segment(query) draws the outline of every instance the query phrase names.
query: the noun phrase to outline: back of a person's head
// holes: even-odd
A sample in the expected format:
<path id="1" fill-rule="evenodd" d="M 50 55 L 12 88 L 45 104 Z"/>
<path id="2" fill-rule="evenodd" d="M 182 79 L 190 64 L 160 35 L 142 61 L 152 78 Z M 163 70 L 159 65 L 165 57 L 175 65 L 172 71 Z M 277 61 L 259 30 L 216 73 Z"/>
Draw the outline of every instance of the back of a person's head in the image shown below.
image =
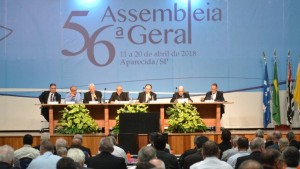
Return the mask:
<path id="1" fill-rule="evenodd" d="M 28 145 L 32 145 L 33 143 L 33 136 L 29 134 L 27 134 L 23 136 L 23 144 L 26 145 L 24 144 Z"/>
<path id="2" fill-rule="evenodd" d="M 268 133 L 267 136 L 266 141 L 273 141 L 273 133 Z"/>
<path id="3" fill-rule="evenodd" d="M 264 134 L 263 130 L 259 129 L 256 131 L 256 137 L 264 138 Z"/>
<path id="4" fill-rule="evenodd" d="M 265 149 L 267 150 L 263 151 L 262 156 L 262 162 L 263 166 L 273 167 L 278 160 L 282 158 L 280 157 L 282 157 L 280 152 L 278 150 L 274 149 Z"/>
<path id="5" fill-rule="evenodd" d="M 291 147 L 288 147 L 283 151 L 282 156 L 283 154 L 283 159 L 284 159 L 288 167 L 294 167 L 296 168 L 299 164 L 300 154 L 299 150 L 295 147 L 293 146 L 289 146 Z"/>
<path id="6" fill-rule="evenodd" d="M 279 140 L 282 136 L 281 132 L 279 131 L 274 131 L 273 134 L 273 140 Z"/>
<path id="7" fill-rule="evenodd" d="M 156 169 L 154 165 L 148 162 L 138 162 L 136 166 L 136 169 Z"/>
<path id="8" fill-rule="evenodd" d="M 113 145 L 117 145 L 116 138 L 113 136 L 108 136 L 109 139 L 110 137 L 111 141 L 112 139 Z"/>
<path id="9" fill-rule="evenodd" d="M 155 169 L 166 169 L 165 165 L 163 161 L 159 159 L 154 159 L 150 160 L 150 163 L 154 165 L 155 167 Z"/>
<path id="10" fill-rule="evenodd" d="M 81 142 L 83 140 L 83 136 L 80 134 L 75 134 L 73 137 L 74 140 L 75 138 L 80 140 Z"/>
<path id="11" fill-rule="evenodd" d="M 56 150 L 57 155 L 63 157 L 67 156 L 67 153 L 68 151 L 66 147 L 60 147 L 57 149 Z"/>
<path id="12" fill-rule="evenodd" d="M 221 138 L 223 141 L 230 141 L 231 137 L 231 132 L 230 131 L 225 129 L 225 130 L 222 131 Z"/>
<path id="13" fill-rule="evenodd" d="M 0 147 L 0 162 L 2 162 L 6 163 L 11 164 L 14 159 L 14 150 L 11 146 L 7 145 L 4 145 Z"/>
<path id="14" fill-rule="evenodd" d="M 56 169 L 78 169 L 76 164 L 74 160 L 68 157 L 64 157 L 59 160 L 58 161 L 56 165 Z"/>
<path id="15" fill-rule="evenodd" d="M 77 138 L 73 138 L 72 142 L 71 143 L 71 147 L 74 148 L 80 148 L 81 146 L 81 140 Z"/>
<path id="16" fill-rule="evenodd" d="M 202 152 L 205 157 L 219 157 L 219 148 L 217 144 L 213 141 L 209 141 L 211 140 L 207 141 L 203 144 L 202 151 Z"/>
<path id="17" fill-rule="evenodd" d="M 232 145 L 235 147 L 237 147 L 237 142 L 240 137 L 239 135 L 236 135 L 232 137 Z"/>
<path id="18" fill-rule="evenodd" d="M 196 145 L 198 149 L 202 148 L 203 144 L 207 141 L 209 140 L 206 136 L 200 135 L 202 136 L 198 136 L 196 140 Z"/>
<path id="19" fill-rule="evenodd" d="M 50 134 L 51 133 L 45 132 L 41 134 L 41 142 L 46 141 L 50 141 Z"/>
<path id="20" fill-rule="evenodd" d="M 254 160 L 247 160 L 243 162 L 242 162 L 238 169 L 263 169 L 263 166 L 258 162 Z"/>
<path id="21" fill-rule="evenodd" d="M 154 147 L 157 151 L 158 150 L 164 150 L 166 146 L 166 140 L 164 136 L 160 134 L 156 135 L 154 138 L 154 143 L 153 141 Z"/>
<path id="22" fill-rule="evenodd" d="M 295 138 L 295 136 L 293 132 L 291 131 L 289 132 L 288 132 L 286 136 L 289 141 L 296 139 Z"/>
<path id="23" fill-rule="evenodd" d="M 55 145 L 56 149 L 60 149 L 58 148 L 63 147 L 67 148 L 67 141 L 66 140 L 62 138 L 58 138 L 56 141 Z"/>
<path id="24" fill-rule="evenodd" d="M 145 146 L 141 148 L 138 153 L 138 158 L 139 162 L 148 162 L 153 159 L 156 158 L 156 153 L 155 149 L 151 146 Z"/>
<path id="25" fill-rule="evenodd" d="M 265 145 L 264 140 L 262 138 L 258 137 L 254 138 L 250 143 L 250 148 L 252 151 L 257 150 L 264 149 Z"/>
<path id="26" fill-rule="evenodd" d="M 237 142 L 238 148 L 239 149 L 248 149 L 249 147 L 249 142 L 248 138 L 244 137 L 240 137 Z"/>
<path id="27" fill-rule="evenodd" d="M 67 157 L 70 157 L 71 158 L 76 162 L 80 164 L 84 164 L 83 163 L 85 159 L 85 155 L 81 149 L 76 148 L 72 148 L 68 150 Z"/>
<path id="28" fill-rule="evenodd" d="M 101 139 L 99 146 L 99 150 L 102 152 L 111 152 L 109 153 L 113 152 L 114 148 L 113 147 L 113 143 L 111 139 L 112 138 L 106 137 L 105 137 Z"/>
<path id="29" fill-rule="evenodd" d="M 40 146 L 40 151 L 45 152 L 49 151 L 50 152 L 54 152 L 54 148 L 53 144 L 49 141 L 43 141 Z"/>
<path id="30" fill-rule="evenodd" d="M 280 147 L 284 147 L 285 148 L 289 146 L 289 142 L 287 138 L 280 138 L 278 142 L 278 144 Z"/>

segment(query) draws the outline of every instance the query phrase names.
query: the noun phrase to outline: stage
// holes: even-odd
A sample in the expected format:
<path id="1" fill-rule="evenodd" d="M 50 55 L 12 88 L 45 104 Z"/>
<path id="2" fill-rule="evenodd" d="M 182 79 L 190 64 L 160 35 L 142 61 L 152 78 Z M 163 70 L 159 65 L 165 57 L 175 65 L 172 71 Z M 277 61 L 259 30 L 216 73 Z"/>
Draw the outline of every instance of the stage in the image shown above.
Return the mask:
<path id="1" fill-rule="evenodd" d="M 179 133 L 168 133 L 168 142 L 172 149 L 172 153 L 178 155 L 182 153 L 186 150 L 194 147 L 193 141 L 195 136 L 200 135 L 206 135 L 209 139 L 219 143 L 221 142 L 221 132 L 208 131 L 201 133 L 185 133 L 187 134 Z M 22 139 L 24 135 L 28 133 L 24 132 L 0 132 L 0 145 L 6 144 L 12 146 L 15 150 L 23 146 Z M 98 146 L 102 137 L 105 137 L 105 134 L 101 133 L 96 134 L 83 134 L 83 145 L 90 148 L 93 155 L 97 154 L 98 150 Z M 247 130 L 230 130 L 233 135 L 238 135 L 247 137 L 250 142 L 255 136 L 256 129 L 249 129 Z M 73 135 L 52 134 L 51 137 L 51 143 L 55 143 L 56 139 L 61 138 L 65 138 L 70 146 Z M 144 146 L 148 144 L 148 134 L 138 134 L 138 145 L 139 149 Z M 33 146 L 38 145 L 40 140 L 40 132 L 30 132 L 29 134 L 33 135 L 34 139 L 33 142 Z M 300 130 L 298 129 L 293 131 L 298 142 L 300 139 Z M 275 130 L 265 130 L 264 137 L 266 138 L 267 134 Z M 282 131 L 282 136 L 286 138 L 286 134 L 290 131 Z"/>

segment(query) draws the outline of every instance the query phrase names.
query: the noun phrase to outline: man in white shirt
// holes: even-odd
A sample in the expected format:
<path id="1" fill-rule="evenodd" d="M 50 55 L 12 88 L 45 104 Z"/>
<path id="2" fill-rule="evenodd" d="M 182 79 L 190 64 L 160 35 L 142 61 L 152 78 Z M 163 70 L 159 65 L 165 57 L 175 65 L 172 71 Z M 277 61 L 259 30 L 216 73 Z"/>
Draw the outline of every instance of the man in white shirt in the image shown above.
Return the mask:
<path id="1" fill-rule="evenodd" d="M 37 149 L 33 148 L 32 147 L 33 139 L 32 135 L 28 134 L 27 134 L 23 136 L 23 147 L 15 151 L 14 154 L 15 158 L 19 159 L 19 160 L 23 158 L 27 158 L 34 159 L 40 155 L 40 153 Z"/>
<path id="2" fill-rule="evenodd" d="M 219 158 L 220 152 L 218 145 L 215 142 L 211 141 L 206 141 L 203 146 L 202 152 L 204 160 L 200 162 L 194 164 L 189 168 L 192 169 L 202 169 L 206 168 L 215 169 L 233 169 L 232 166 L 225 162 L 220 160 Z"/>
<path id="3" fill-rule="evenodd" d="M 245 156 L 251 154 L 248 152 L 249 144 L 248 138 L 244 137 L 240 137 L 237 142 L 238 149 L 238 153 L 237 153 L 229 158 L 227 161 L 227 163 L 231 165 L 234 169 L 237 161 L 237 158 Z"/>
<path id="4" fill-rule="evenodd" d="M 231 142 L 232 144 L 232 148 L 227 150 L 223 152 L 221 159 L 221 160 L 226 161 L 232 156 L 236 154 L 237 153 L 238 153 L 237 141 L 239 137 L 239 135 L 238 137 L 237 135 L 233 137 Z"/>

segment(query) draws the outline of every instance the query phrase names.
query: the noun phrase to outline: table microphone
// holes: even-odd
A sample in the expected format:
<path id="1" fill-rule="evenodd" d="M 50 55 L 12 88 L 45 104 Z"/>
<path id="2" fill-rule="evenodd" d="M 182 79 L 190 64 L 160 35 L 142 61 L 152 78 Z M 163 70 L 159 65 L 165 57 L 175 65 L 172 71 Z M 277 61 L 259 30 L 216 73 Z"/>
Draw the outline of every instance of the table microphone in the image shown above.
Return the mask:
<path id="1" fill-rule="evenodd" d="M 177 92 L 177 88 L 176 86 L 174 93 L 177 101 L 178 98 L 177 97 L 176 90 Z"/>
<path id="2" fill-rule="evenodd" d="M 103 103 L 105 103 L 105 98 L 106 88 L 104 88 L 104 99 Z"/>

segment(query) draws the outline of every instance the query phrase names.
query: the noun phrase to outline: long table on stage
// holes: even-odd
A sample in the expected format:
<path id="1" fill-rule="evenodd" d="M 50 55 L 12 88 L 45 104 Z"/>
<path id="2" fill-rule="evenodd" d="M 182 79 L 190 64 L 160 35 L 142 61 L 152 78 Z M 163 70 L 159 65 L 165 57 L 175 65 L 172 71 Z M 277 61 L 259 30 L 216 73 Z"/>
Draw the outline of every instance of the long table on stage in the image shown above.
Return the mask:
<path id="1" fill-rule="evenodd" d="M 90 110 L 90 114 L 96 121 L 100 127 L 104 127 L 106 136 L 108 134 L 110 129 L 116 124 L 115 119 L 117 115 L 117 110 L 125 105 L 123 104 L 107 103 L 97 104 L 84 104 Z M 217 132 L 221 130 L 220 123 L 220 117 L 221 119 L 220 110 L 221 104 L 230 104 L 233 102 L 198 102 L 194 103 L 189 103 L 196 107 L 200 115 L 204 122 L 208 126 L 214 126 Z M 164 128 L 168 126 L 168 116 L 166 113 L 167 108 L 173 105 L 175 103 L 147 103 L 149 112 L 156 112 L 160 113 L 160 127 L 161 131 L 164 131 Z M 49 107 L 49 130 L 50 134 L 54 134 L 54 128 L 61 116 L 59 112 L 61 110 L 67 106 L 67 104 L 39 104 L 42 106 Z"/>

